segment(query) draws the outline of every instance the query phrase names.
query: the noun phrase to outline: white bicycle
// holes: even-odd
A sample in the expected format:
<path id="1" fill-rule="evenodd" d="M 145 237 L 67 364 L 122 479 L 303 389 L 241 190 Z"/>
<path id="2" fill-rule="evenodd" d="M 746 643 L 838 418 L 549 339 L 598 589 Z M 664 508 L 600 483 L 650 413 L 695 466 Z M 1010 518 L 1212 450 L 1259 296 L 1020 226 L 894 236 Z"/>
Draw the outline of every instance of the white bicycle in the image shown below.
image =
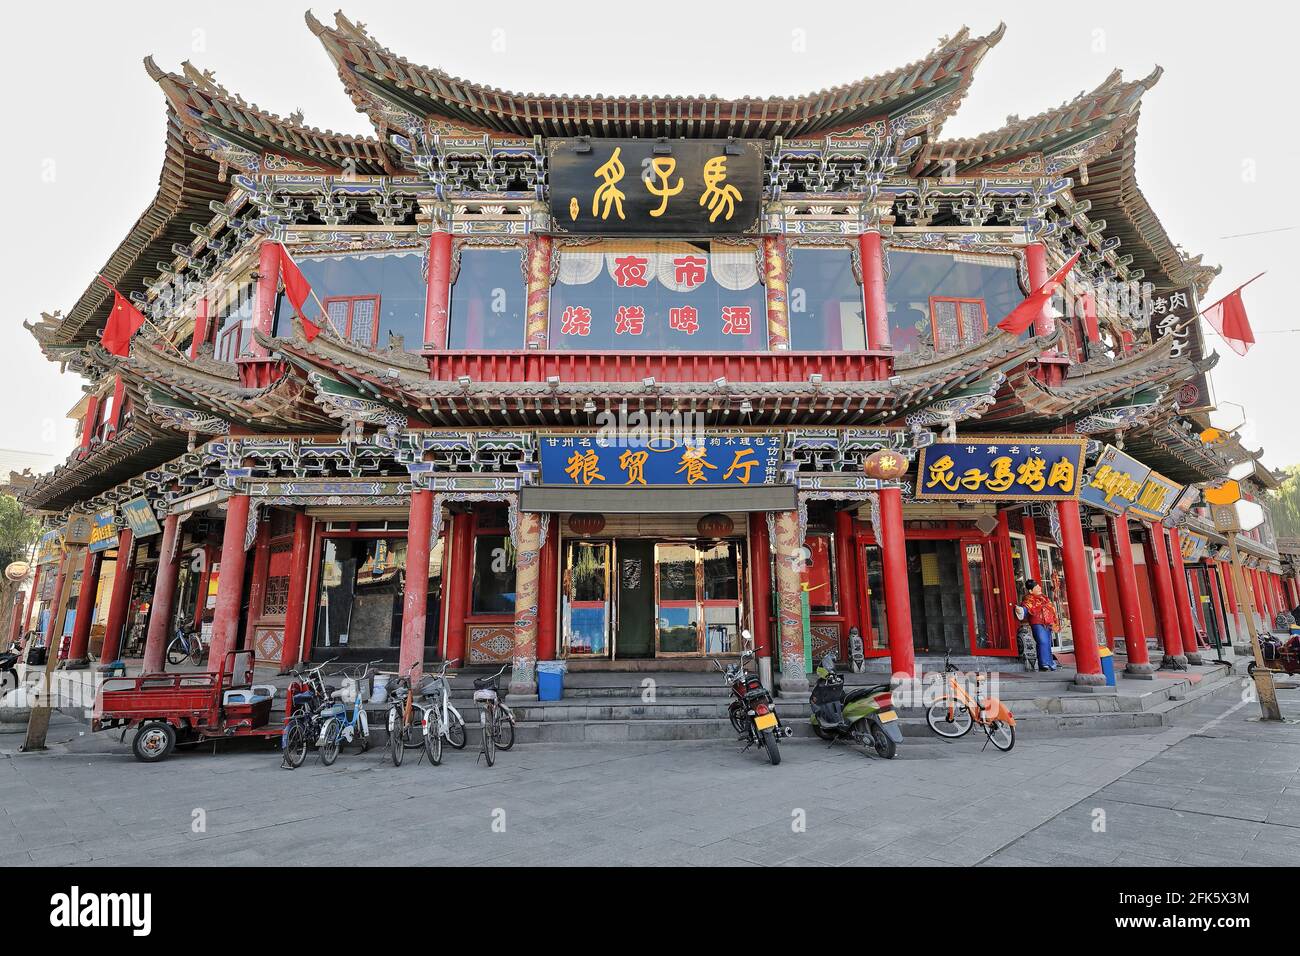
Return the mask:
<path id="1" fill-rule="evenodd" d="M 422 699 L 414 704 L 420 709 L 426 753 L 432 765 L 437 766 L 441 763 L 443 740 L 456 750 L 465 749 L 467 738 L 464 718 L 450 700 L 449 680 L 456 675 L 447 673 L 449 667 L 456 661 L 443 662 L 441 670 L 423 682 L 420 689 Z"/>

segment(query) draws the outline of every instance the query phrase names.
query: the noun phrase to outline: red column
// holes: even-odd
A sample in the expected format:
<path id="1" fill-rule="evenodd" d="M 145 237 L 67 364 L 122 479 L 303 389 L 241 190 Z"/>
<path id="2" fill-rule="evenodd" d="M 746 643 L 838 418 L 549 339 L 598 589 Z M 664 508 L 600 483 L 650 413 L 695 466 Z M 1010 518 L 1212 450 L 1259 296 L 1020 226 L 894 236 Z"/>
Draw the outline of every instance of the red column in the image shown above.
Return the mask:
<path id="1" fill-rule="evenodd" d="M 10 631 L 5 645 L 6 650 L 15 643 L 21 635 L 27 593 L 21 590 L 16 593 L 12 613 Z"/>
<path id="2" fill-rule="evenodd" d="M 840 612 L 843 618 L 839 656 L 841 661 L 849 658 L 849 629 L 856 626 L 865 644 L 865 633 L 859 608 L 856 551 L 856 538 L 853 528 L 853 516 L 849 511 L 841 510 L 836 513 L 835 538 L 839 592 Z"/>
<path id="3" fill-rule="evenodd" d="M 1146 637 L 1144 632 L 1135 566 L 1133 559 L 1127 515 L 1108 517 L 1116 587 L 1121 613 L 1127 660 L 1125 672 L 1131 676 L 1152 677 L 1154 669 L 1149 660 Z"/>
<path id="4" fill-rule="evenodd" d="M 874 350 L 883 350 L 891 347 L 888 317 L 881 232 L 869 231 L 859 235 L 859 248 L 863 287 L 867 348 Z"/>
<path id="5" fill-rule="evenodd" d="M 998 526 L 993 536 L 998 543 L 997 552 L 999 556 L 998 567 L 998 578 L 1001 582 L 997 613 L 1001 616 L 1010 638 L 1011 645 L 1019 655 L 1021 649 L 1019 635 L 1019 624 L 1014 615 L 1014 608 L 1018 599 L 1020 583 L 1015 580 L 1013 567 L 1012 550 L 1013 545 L 1010 534 L 1010 511 L 1003 509 L 997 512 L 996 518 Z"/>
<path id="6" fill-rule="evenodd" d="M 228 497 L 221 554 L 221 564 L 209 656 L 209 667 L 214 670 L 224 667 L 226 653 L 236 649 L 243 592 L 243 586 L 247 555 L 245 544 L 250 506 L 250 497 L 246 494 L 232 494 Z"/>
<path id="7" fill-rule="evenodd" d="M 1090 587 L 1088 581 L 1088 571 L 1079 506 L 1075 501 L 1057 502 L 1061 533 L 1061 550 L 1066 582 L 1066 595 L 1073 636 L 1076 665 L 1076 684 L 1088 686 L 1104 683 L 1095 631 Z"/>
<path id="8" fill-rule="evenodd" d="M 92 394 L 87 400 L 87 404 L 80 442 L 80 448 L 89 448 L 96 429 L 100 398 Z"/>
<path id="9" fill-rule="evenodd" d="M 1197 639 L 1189 585 L 1182 553 L 1180 534 L 1177 529 L 1169 529 L 1171 560 L 1171 578 L 1184 653 L 1189 663 L 1198 664 L 1202 662 Z"/>
<path id="10" fill-rule="evenodd" d="M 249 580 L 249 598 L 245 623 L 245 633 L 250 641 L 254 631 L 254 626 L 261 613 L 266 587 L 270 553 L 270 524 L 268 520 L 258 525 L 253 550 L 253 570 Z"/>
<path id="11" fill-rule="evenodd" d="M 159 673 L 165 670 L 164 653 L 170 637 L 169 633 L 180 561 L 177 537 L 179 530 L 179 515 L 169 514 L 164 521 L 154 592 L 150 604 L 150 613 L 141 673 Z"/>
<path id="12" fill-rule="evenodd" d="M 295 513 L 294 534 L 290 558 L 289 590 L 287 596 L 280 673 L 286 673 L 298 664 L 301 659 L 301 650 L 309 573 L 310 547 L 312 520 L 304 510 Z"/>
<path id="13" fill-rule="evenodd" d="M 109 606 L 106 618 L 104 641 L 100 656 L 101 664 L 109 664 L 117 659 L 121 644 L 121 638 L 129 613 L 129 604 L 134 571 L 133 560 L 134 544 L 132 531 L 128 528 L 120 531 L 118 537 L 116 565 Z"/>
<path id="14" fill-rule="evenodd" d="M 1178 619 L 1171 576 L 1169 559 L 1163 525 L 1150 522 L 1147 526 L 1150 537 L 1148 551 L 1152 566 L 1151 575 L 1156 594 L 1156 607 L 1159 620 L 1164 651 L 1162 666 L 1170 664 L 1185 665 L 1186 659 L 1183 653 Z"/>
<path id="15" fill-rule="evenodd" d="M 1031 291 L 1040 287 L 1050 278 L 1046 262 L 1046 250 L 1042 243 L 1034 242 L 1026 245 L 1025 249 L 1028 278 Z M 1048 311 L 1049 306 L 1045 305 L 1040 315 L 1034 319 L 1034 335 L 1039 336 L 1051 335 L 1055 330 L 1055 319 Z"/>
<path id="16" fill-rule="evenodd" d="M 554 660 L 556 656 L 556 623 L 558 596 L 559 534 L 558 514 L 553 514 L 548 524 L 547 533 L 540 553 L 537 654 L 538 660 Z"/>
<path id="17" fill-rule="evenodd" d="M 751 624 L 754 641 L 756 659 L 771 658 L 771 598 L 772 591 L 770 545 L 766 512 L 750 512 L 749 519 L 750 571 L 752 595 Z"/>
<path id="18" fill-rule="evenodd" d="M 425 349 L 447 349 L 452 246 L 452 236 L 447 230 L 441 228 L 430 235 L 428 246 L 428 281 L 426 291 L 425 338 Z"/>
<path id="19" fill-rule="evenodd" d="M 196 357 L 202 344 L 207 338 L 209 315 L 209 300 L 207 296 L 201 296 L 196 305 L 196 313 L 193 333 L 191 339 L 189 354 L 191 360 Z"/>
<path id="20" fill-rule="evenodd" d="M 1027 554 L 1026 560 L 1032 579 L 1043 585 L 1046 591 L 1046 584 L 1042 579 L 1042 575 L 1037 546 L 1037 537 L 1035 519 L 1027 513 L 1022 515 L 1022 531 L 1025 537 Z"/>
<path id="21" fill-rule="evenodd" d="M 879 493 L 880 526 L 877 530 L 880 540 L 892 671 L 895 675 L 916 676 L 906 552 L 906 543 L 902 509 L 901 491 L 897 488 L 882 488 Z"/>
<path id="22" fill-rule="evenodd" d="M 412 490 L 408 529 L 405 579 L 407 583 L 404 593 L 399 666 L 399 672 L 404 675 L 411 671 L 413 678 L 420 673 L 424 656 L 427 609 L 427 586 L 429 567 L 433 492 L 425 489 Z"/>
<path id="23" fill-rule="evenodd" d="M 88 650 L 89 638 L 98 585 L 101 554 L 86 549 L 84 558 L 80 589 L 69 650 L 65 666 L 71 668 L 78 668 L 86 666 L 89 657 Z"/>
<path id="24" fill-rule="evenodd" d="M 473 571 L 472 566 L 473 554 L 472 515 L 467 512 L 454 515 L 452 520 L 449 570 L 446 574 L 447 600 L 447 639 L 445 656 L 448 661 L 460 660 L 464 665 L 466 654 L 466 630 L 465 626 Z"/>
<path id="25" fill-rule="evenodd" d="M 253 322 L 254 328 L 268 335 L 274 330 L 275 308 L 279 279 L 279 254 L 277 245 L 269 240 L 262 240 L 259 252 L 258 278 L 255 295 Z M 268 353 L 265 347 L 252 343 L 250 355 L 265 357 Z"/>

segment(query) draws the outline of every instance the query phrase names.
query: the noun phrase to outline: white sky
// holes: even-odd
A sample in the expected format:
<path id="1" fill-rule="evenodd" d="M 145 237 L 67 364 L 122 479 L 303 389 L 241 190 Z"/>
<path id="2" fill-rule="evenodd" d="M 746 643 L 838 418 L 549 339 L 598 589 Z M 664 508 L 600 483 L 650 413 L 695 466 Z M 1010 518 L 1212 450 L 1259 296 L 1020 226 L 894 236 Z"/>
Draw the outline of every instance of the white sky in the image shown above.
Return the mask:
<path id="1" fill-rule="evenodd" d="M 798 94 L 883 72 L 916 60 L 965 23 L 982 35 L 1005 19 L 1008 33 L 981 64 L 969 96 L 943 135 L 963 136 L 1002 126 L 1009 114 L 1030 117 L 1097 85 L 1116 66 L 1135 79 L 1160 63 L 1166 74 L 1144 100 L 1138 145 L 1137 181 L 1176 242 L 1223 268 L 1206 305 L 1260 271 L 1270 272 L 1244 294 L 1259 345 L 1241 359 L 1207 333 L 1223 357 L 1214 376 L 1223 425 L 1236 424 L 1246 408 L 1248 447 L 1265 446 L 1270 467 L 1300 462 L 1292 386 L 1300 376 L 1300 318 L 1288 312 L 1284 291 L 1300 259 L 1300 197 L 1282 182 L 1300 144 L 1292 103 L 1296 7 L 1263 2 L 1204 3 L 928 2 L 924 7 L 857 2 L 641 3 L 406 3 L 345 0 L 344 12 L 401 56 L 489 85 L 515 90 L 575 93 Z M 72 424 L 62 416 L 79 398 L 81 380 L 45 361 L 23 324 L 45 311 L 68 310 L 155 193 L 163 155 L 164 99 L 140 62 L 150 52 L 169 71 L 186 58 L 250 101 L 282 116 L 300 107 L 311 126 L 372 135 L 370 123 L 355 111 L 321 46 L 304 25 L 302 2 L 217 2 L 15 3 L 6 8 L 8 42 L 0 63 L 0 128 L 5 131 L 0 167 L 7 205 L 0 260 L 9 306 L 1 326 L 0 447 L 64 457 L 72 445 Z M 334 7 L 319 6 L 315 15 L 330 23 Z"/>

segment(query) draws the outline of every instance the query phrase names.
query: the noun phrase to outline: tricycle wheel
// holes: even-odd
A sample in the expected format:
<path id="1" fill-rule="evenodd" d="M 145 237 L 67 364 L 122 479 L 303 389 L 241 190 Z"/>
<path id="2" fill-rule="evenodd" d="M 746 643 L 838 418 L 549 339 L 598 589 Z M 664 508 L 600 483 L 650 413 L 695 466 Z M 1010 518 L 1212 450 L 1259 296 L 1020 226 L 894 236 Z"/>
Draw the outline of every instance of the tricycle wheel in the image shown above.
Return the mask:
<path id="1" fill-rule="evenodd" d="M 142 762 L 157 762 L 168 756 L 176 744 L 176 731 L 167 723 L 155 721 L 141 725 L 133 740 L 132 749 L 134 756 Z"/>

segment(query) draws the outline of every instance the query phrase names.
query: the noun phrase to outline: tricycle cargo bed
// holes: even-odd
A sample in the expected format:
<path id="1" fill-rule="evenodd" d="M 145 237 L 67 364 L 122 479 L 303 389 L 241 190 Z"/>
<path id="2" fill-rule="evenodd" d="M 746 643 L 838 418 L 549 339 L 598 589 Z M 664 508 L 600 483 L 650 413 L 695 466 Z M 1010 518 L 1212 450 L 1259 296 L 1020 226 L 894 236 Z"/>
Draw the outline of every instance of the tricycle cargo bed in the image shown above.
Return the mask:
<path id="1" fill-rule="evenodd" d="M 211 673 L 179 673 L 175 674 L 150 674 L 132 678 L 110 678 L 104 682 L 99 698 L 96 717 L 101 721 L 134 721 L 151 717 L 171 716 L 178 717 L 190 716 L 196 718 L 207 713 L 211 706 L 218 675 Z"/>

